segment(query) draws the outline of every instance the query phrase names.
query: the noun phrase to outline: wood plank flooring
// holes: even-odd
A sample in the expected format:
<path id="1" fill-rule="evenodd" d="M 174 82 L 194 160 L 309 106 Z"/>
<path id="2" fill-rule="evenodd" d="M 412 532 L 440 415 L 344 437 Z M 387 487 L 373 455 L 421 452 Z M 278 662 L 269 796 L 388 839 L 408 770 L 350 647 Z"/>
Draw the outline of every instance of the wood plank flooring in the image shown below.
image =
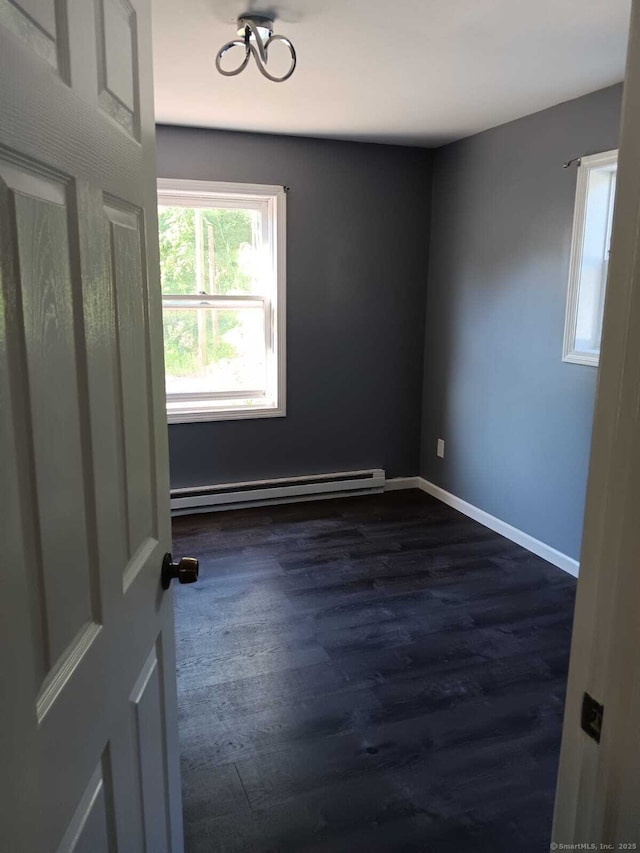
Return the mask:
<path id="1" fill-rule="evenodd" d="M 220 853 L 430 851 L 437 853 L 543 853 L 548 850 L 576 583 L 572 577 L 419 491 L 405 491 L 373 496 L 183 517 L 174 520 L 174 556 L 198 556 L 201 568 L 198 585 L 175 587 L 180 736 L 187 853 Z"/>

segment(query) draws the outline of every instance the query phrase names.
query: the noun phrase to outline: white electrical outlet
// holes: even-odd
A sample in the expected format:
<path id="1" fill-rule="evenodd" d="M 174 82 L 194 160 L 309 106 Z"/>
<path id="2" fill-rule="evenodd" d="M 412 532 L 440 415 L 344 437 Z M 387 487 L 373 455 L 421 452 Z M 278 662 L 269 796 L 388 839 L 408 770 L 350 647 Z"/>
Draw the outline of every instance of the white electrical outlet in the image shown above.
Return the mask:
<path id="1" fill-rule="evenodd" d="M 437 456 L 441 458 L 444 458 L 445 454 L 445 443 L 443 439 L 438 439 L 437 442 Z"/>

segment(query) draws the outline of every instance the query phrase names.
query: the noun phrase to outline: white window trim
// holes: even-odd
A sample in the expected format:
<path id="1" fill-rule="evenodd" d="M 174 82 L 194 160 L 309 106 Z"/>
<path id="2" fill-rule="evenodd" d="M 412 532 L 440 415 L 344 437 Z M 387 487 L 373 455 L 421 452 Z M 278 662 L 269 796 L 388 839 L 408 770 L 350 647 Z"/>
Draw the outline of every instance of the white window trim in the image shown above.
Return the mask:
<path id="1" fill-rule="evenodd" d="M 566 305 L 562 360 L 565 362 L 598 367 L 600 357 L 599 352 L 590 353 L 575 350 L 575 339 L 578 314 L 578 306 L 587 203 L 589 176 L 591 170 L 616 164 L 618 160 L 618 149 L 582 157 L 577 172 L 576 189 L 570 259 L 569 280 Z"/>
<path id="2" fill-rule="evenodd" d="M 235 392 L 216 392 L 194 395 L 192 406 L 187 396 L 181 397 L 184 404 L 178 408 L 176 403 L 171 409 L 172 401 L 167 399 L 167 423 L 181 423 L 282 417 L 286 416 L 286 194 L 284 186 L 159 178 L 157 184 L 158 204 L 211 207 L 212 202 L 224 202 L 224 207 L 241 207 L 248 201 L 262 201 L 267 203 L 269 197 L 275 199 L 274 236 L 271 242 L 275 255 L 273 260 L 276 273 L 276 284 L 275 311 L 271 311 L 271 325 L 270 332 L 273 338 L 272 351 L 277 356 L 275 407 L 258 407 L 215 410 L 215 400 L 221 398 L 230 399 L 239 395 Z M 214 296 L 210 301 L 232 302 L 236 301 L 263 301 L 262 297 L 231 295 Z M 198 407 L 194 404 L 196 399 L 207 405 Z M 243 392 L 241 397 L 246 398 L 248 393 Z M 201 303 L 203 297 L 195 296 Z"/>

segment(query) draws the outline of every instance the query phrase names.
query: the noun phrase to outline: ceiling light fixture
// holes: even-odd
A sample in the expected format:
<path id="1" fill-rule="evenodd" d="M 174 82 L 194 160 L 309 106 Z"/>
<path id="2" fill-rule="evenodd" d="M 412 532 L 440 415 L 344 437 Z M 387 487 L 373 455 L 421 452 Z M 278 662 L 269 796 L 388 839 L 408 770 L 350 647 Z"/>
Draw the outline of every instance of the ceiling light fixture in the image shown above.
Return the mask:
<path id="1" fill-rule="evenodd" d="M 252 13 L 243 15 L 238 19 L 238 38 L 225 44 L 219 51 L 214 64 L 221 75 L 230 77 L 238 75 L 246 68 L 252 53 L 259 70 L 263 76 L 274 82 L 282 82 L 290 78 L 296 67 L 297 58 L 295 50 L 291 42 L 286 37 L 273 33 L 273 19 L 267 16 Z M 291 55 L 291 65 L 285 74 L 279 77 L 271 74 L 267 71 L 268 52 L 269 46 L 276 41 L 281 41 L 289 48 Z M 226 70 L 222 68 L 221 61 L 225 54 L 236 46 L 244 48 L 245 54 L 243 59 L 239 66 L 232 70 Z"/>

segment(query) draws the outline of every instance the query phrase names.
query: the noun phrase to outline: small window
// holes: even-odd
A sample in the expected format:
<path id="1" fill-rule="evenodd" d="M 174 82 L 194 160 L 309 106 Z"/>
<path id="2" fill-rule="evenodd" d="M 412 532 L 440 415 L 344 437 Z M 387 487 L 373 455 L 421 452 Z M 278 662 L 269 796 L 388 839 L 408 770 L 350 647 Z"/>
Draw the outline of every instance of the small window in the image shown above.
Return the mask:
<path id="1" fill-rule="evenodd" d="M 159 179 L 158 184 L 159 237 L 162 290 L 167 413 L 169 422 L 180 422 L 280 416 L 285 415 L 285 193 L 283 187 Z"/>
<path id="2" fill-rule="evenodd" d="M 563 361 L 597 366 L 599 362 L 600 344 L 611 238 L 616 182 L 618 152 L 616 150 L 582 158 L 578 169 L 568 292 L 565 326 Z"/>

